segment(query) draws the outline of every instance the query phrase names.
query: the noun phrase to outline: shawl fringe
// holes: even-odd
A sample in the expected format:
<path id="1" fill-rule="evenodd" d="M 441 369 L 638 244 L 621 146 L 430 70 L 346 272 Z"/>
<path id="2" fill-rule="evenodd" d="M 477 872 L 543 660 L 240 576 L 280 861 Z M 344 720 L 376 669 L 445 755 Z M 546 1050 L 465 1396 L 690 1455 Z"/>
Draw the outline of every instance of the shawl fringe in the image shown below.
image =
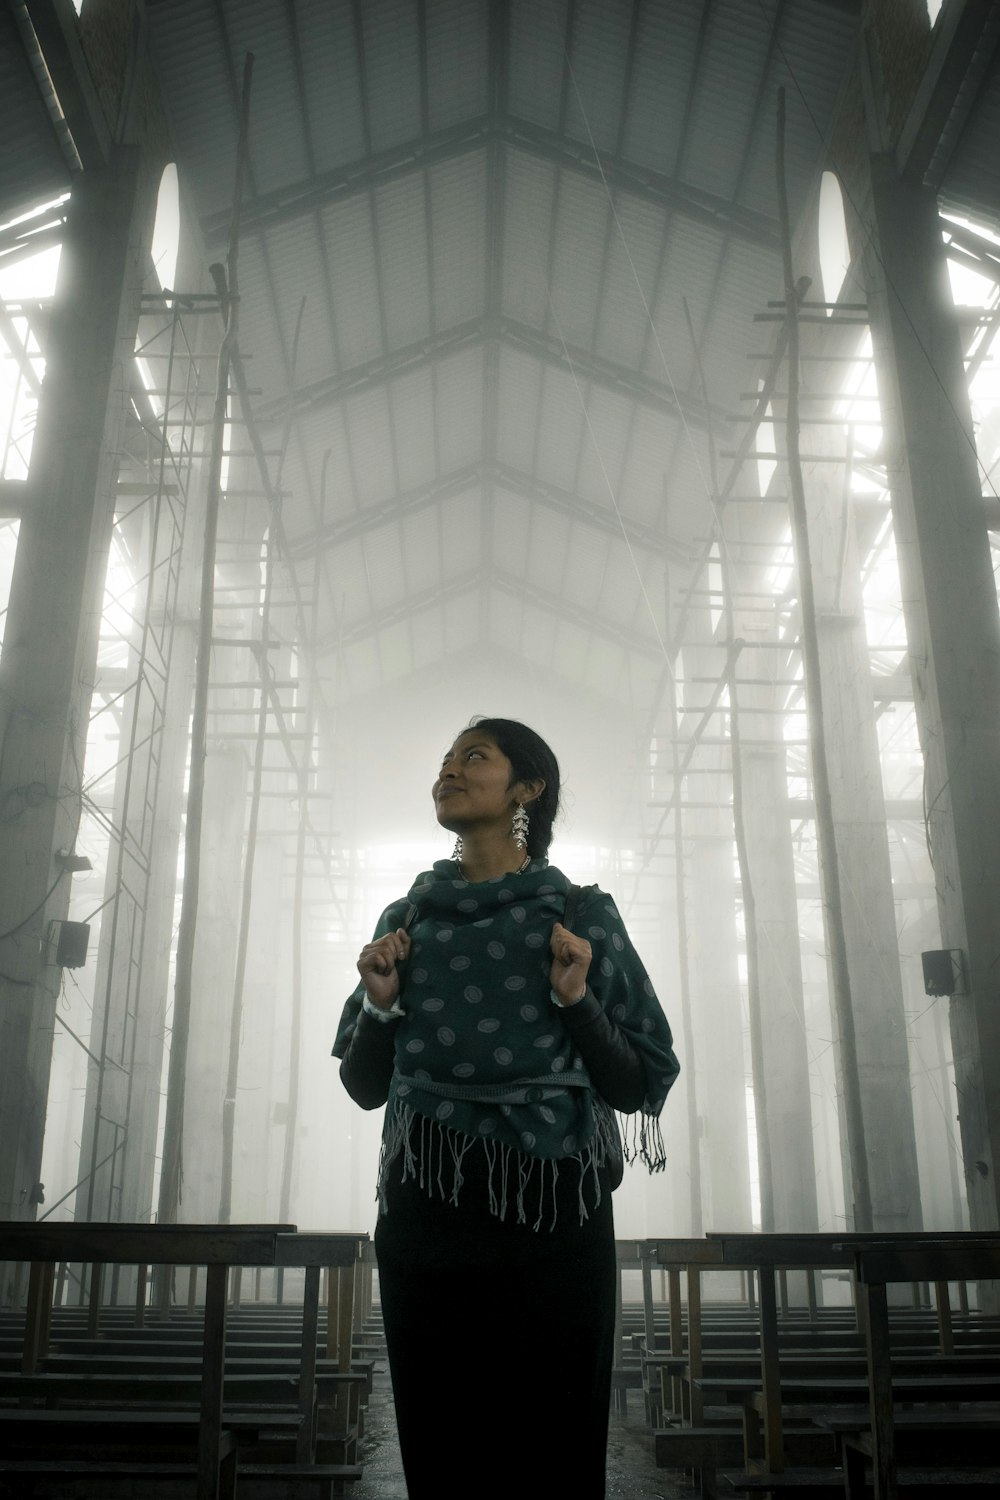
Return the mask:
<path id="1" fill-rule="evenodd" d="M 626 1162 L 631 1163 L 638 1158 L 652 1174 L 664 1170 L 667 1161 L 665 1145 L 657 1116 L 641 1112 L 626 1116 L 618 1115 L 621 1133 L 621 1148 Z"/>
<path id="2" fill-rule="evenodd" d="M 575 1154 L 561 1159 L 536 1158 L 510 1145 L 458 1131 L 421 1114 L 398 1098 L 386 1119 L 379 1164 L 377 1195 L 381 1214 L 388 1214 L 386 1187 L 389 1172 L 399 1163 L 401 1183 L 411 1180 L 430 1198 L 435 1195 L 457 1207 L 464 1180 L 462 1166 L 469 1149 L 482 1148 L 487 1166 L 489 1212 L 502 1221 L 513 1211 L 517 1224 L 529 1223 L 529 1196 L 534 1203 L 537 1190 L 537 1212 L 530 1227 L 537 1233 L 551 1208 L 548 1229 L 554 1229 L 557 1218 L 557 1185 L 561 1168 L 574 1161 L 579 1171 L 577 1200 L 580 1224 L 589 1218 L 585 1188 L 589 1178 L 593 1185 L 591 1207 L 599 1207 L 602 1197 L 600 1169 L 611 1164 L 621 1149 L 611 1110 L 594 1111 L 598 1126 L 592 1141 Z"/>

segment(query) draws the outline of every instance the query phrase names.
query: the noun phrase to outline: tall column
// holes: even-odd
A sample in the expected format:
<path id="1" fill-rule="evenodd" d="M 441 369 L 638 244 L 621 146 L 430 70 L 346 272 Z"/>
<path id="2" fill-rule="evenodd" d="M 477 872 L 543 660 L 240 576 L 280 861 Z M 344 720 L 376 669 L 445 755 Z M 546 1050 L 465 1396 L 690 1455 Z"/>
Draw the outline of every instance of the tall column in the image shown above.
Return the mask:
<path id="1" fill-rule="evenodd" d="M 236 1104 L 232 1213 L 233 1222 L 264 1222 L 277 1219 L 288 1090 L 290 986 L 286 936 L 287 912 L 282 904 L 285 845 L 280 833 L 270 837 L 265 832 L 257 840 L 244 998 L 244 1021 Z"/>
<path id="2" fill-rule="evenodd" d="M 200 899 L 192 981 L 192 1003 L 184 1101 L 181 1222 L 216 1222 L 218 1215 L 221 1179 L 221 1125 L 226 1087 L 230 1026 L 241 893 L 248 772 L 246 750 L 240 742 L 209 743 L 206 762 L 205 821 L 202 837 Z"/>
<path id="3" fill-rule="evenodd" d="M 823 730 L 827 747 L 841 902 L 845 933 L 874 1230 L 913 1230 L 921 1228 L 920 1188 L 913 1115 L 907 1038 L 884 799 L 857 549 L 842 463 L 817 461 L 803 464 L 823 702 Z M 843 455 L 843 437 L 832 438 L 830 427 L 806 426 L 810 451 L 829 449 L 830 461 Z M 844 1128 L 845 1183 L 852 1181 Z M 838 1080 L 844 1060 L 837 1046 Z"/>
<path id="4" fill-rule="evenodd" d="M 693 836 L 690 870 L 692 1005 L 699 1055 L 703 1062 L 700 1084 L 700 1110 L 704 1223 L 707 1229 L 751 1229 L 746 1098 L 747 1071 L 743 1043 L 744 1026 L 738 963 L 735 905 L 734 847 L 729 815 L 699 814 L 698 823 L 730 824 L 730 828 L 703 829 Z M 699 778 L 699 794 L 705 789 L 701 784 L 715 778 Z"/>
<path id="5" fill-rule="evenodd" d="M 126 382 L 133 355 L 141 279 L 151 231 L 151 196 L 135 150 L 119 147 L 108 167 L 78 175 L 69 207 L 24 513 L 20 528 L 0 672 L 0 794 L 5 846 L 0 872 L 0 1190 L 0 1217 L 34 1218 L 41 1158 L 55 1010 L 60 980 L 49 938 L 50 922 L 66 916 L 69 889 L 55 852 L 74 845 L 81 807 L 84 750 L 126 405 Z"/>
<path id="6" fill-rule="evenodd" d="M 957 318 L 951 297 L 935 195 L 920 185 L 899 179 L 890 157 L 874 156 L 870 165 L 874 224 L 865 264 L 916 713 L 925 764 L 925 805 L 943 943 L 962 954 L 963 977 L 950 1014 L 960 1124 L 971 1224 L 974 1229 L 996 1228 L 1000 1220 L 996 1174 L 1000 1167 L 1000 865 L 996 854 L 1000 818 L 1000 624 Z"/>
<path id="7" fill-rule="evenodd" d="M 762 1229 L 777 1231 L 808 1231 L 818 1229 L 814 1128 L 800 951 L 799 924 L 784 745 L 777 708 L 784 694 L 775 680 L 786 673 L 771 627 L 769 646 L 745 647 L 739 661 L 739 674 L 752 684 L 739 688 L 744 832 L 752 891 L 758 967 L 759 1045 L 755 1059 L 756 1116 L 762 1180 Z"/>

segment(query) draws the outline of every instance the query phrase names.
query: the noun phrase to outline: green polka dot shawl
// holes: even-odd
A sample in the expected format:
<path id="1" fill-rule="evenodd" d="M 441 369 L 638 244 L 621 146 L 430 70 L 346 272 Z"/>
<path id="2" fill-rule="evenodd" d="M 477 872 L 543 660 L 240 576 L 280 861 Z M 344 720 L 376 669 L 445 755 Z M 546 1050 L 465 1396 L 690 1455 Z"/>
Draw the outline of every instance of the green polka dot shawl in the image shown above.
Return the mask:
<path id="1" fill-rule="evenodd" d="M 534 1174 L 555 1179 L 562 1161 L 579 1164 L 581 1216 L 586 1216 L 582 1183 L 591 1175 L 599 1195 L 597 1170 L 622 1152 L 613 1112 L 594 1092 L 585 1067 L 550 997 L 551 931 L 564 914 L 570 882 L 562 872 L 538 859 L 525 872 L 479 883 L 463 880 L 454 861 L 440 861 L 417 878 L 407 896 L 387 907 L 376 927 L 375 938 L 406 925 L 413 945 L 401 972 L 401 1005 L 405 1013 L 395 1026 L 395 1065 L 387 1103 L 380 1177 L 380 1199 L 387 1170 L 401 1160 L 402 1172 L 457 1202 L 465 1153 L 474 1147 L 487 1153 L 492 1211 L 506 1216 L 506 1183 L 522 1184 L 515 1196 L 518 1218 L 523 1218 L 523 1187 Z M 636 1155 L 653 1171 L 666 1161 L 657 1118 L 678 1071 L 669 1025 L 611 898 L 594 886 L 582 890 L 572 926 L 594 949 L 587 986 L 641 1057 L 647 1092 L 633 1128 L 626 1130 L 625 1156 Z M 356 1025 L 365 992 L 360 984 L 345 1005 L 333 1052 L 343 1058 Z"/>

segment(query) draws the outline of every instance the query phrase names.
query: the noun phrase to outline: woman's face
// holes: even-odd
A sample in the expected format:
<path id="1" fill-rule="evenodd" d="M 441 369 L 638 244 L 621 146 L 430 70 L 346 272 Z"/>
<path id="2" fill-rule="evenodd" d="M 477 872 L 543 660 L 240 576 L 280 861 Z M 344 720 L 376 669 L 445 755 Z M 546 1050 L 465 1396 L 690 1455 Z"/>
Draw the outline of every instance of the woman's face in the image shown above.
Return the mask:
<path id="1" fill-rule="evenodd" d="M 511 763 L 488 735 L 472 729 L 462 733 L 445 756 L 432 788 L 438 822 L 452 832 L 478 823 L 509 822 L 520 798 L 517 792 L 525 790 L 519 784 L 511 786 L 513 772 Z"/>

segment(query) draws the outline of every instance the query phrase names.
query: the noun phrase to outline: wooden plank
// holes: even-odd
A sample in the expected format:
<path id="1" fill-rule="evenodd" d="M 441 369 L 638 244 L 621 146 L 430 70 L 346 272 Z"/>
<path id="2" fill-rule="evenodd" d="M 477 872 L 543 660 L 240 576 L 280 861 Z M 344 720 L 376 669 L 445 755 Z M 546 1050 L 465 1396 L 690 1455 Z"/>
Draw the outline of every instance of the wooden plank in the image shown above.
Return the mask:
<path id="1" fill-rule="evenodd" d="M 689 1389 L 689 1419 L 692 1426 L 700 1425 L 703 1418 L 704 1404 L 701 1391 L 695 1382 L 702 1369 L 702 1319 L 701 1272 L 699 1264 L 691 1263 L 687 1268 L 688 1312 L 688 1356 L 691 1375 Z"/>
<path id="2" fill-rule="evenodd" d="M 222 1263 L 233 1265 L 274 1265 L 276 1235 L 295 1232 L 292 1225 L 221 1226 L 102 1224 L 69 1222 L 65 1223 L 2 1221 L 0 1225 L 0 1243 L 6 1260 L 42 1260 L 120 1264 L 195 1265 Z"/>
<path id="3" fill-rule="evenodd" d="M 772 1473 L 781 1473 L 784 1469 L 784 1457 L 781 1382 L 779 1362 L 777 1312 L 775 1290 L 775 1274 L 773 1268 L 760 1265 L 758 1274 L 761 1338 L 760 1360 L 763 1401 L 764 1453 L 767 1470 Z"/>
<path id="4" fill-rule="evenodd" d="M 652 1247 L 644 1247 L 641 1259 L 641 1276 L 643 1307 L 643 1321 L 646 1352 L 652 1352 L 655 1346 L 655 1325 L 652 1280 Z"/>
<path id="5" fill-rule="evenodd" d="M 98 1260 L 91 1263 L 88 1302 L 88 1335 L 95 1339 L 99 1330 L 102 1292 L 104 1275 L 104 1264 Z"/>
<path id="6" fill-rule="evenodd" d="M 340 1336 L 340 1272 L 330 1266 L 330 1274 L 327 1278 L 327 1359 L 337 1359 L 337 1342 Z"/>
<path id="7" fill-rule="evenodd" d="M 47 1352 L 48 1311 L 46 1307 L 46 1298 L 51 1302 L 51 1275 L 54 1269 L 51 1263 L 32 1262 L 29 1269 L 29 1281 L 26 1319 L 23 1342 L 21 1368 L 23 1374 L 33 1374 Z"/>
<path id="8" fill-rule="evenodd" d="M 852 1246 L 859 1281 L 871 1284 L 916 1281 L 995 1279 L 1000 1276 L 1000 1237 L 977 1235 L 963 1235 L 960 1240 L 945 1242 L 936 1235 L 929 1243 L 872 1247 Z"/>
<path id="9" fill-rule="evenodd" d="M 816 1234 L 729 1234 L 713 1233 L 708 1238 L 718 1248 L 723 1264 L 742 1267 L 770 1266 L 776 1269 L 833 1269 L 853 1266 L 853 1248 L 844 1243 L 844 1237 Z"/>
<path id="10" fill-rule="evenodd" d="M 301 1351 L 299 1373 L 299 1407 L 304 1423 L 298 1432 L 296 1455 L 298 1463 L 311 1463 L 315 1458 L 316 1372 L 320 1267 L 319 1264 L 306 1267 L 301 1338 Z"/>
<path id="11" fill-rule="evenodd" d="M 228 1269 L 225 1263 L 209 1265 L 207 1272 L 202 1373 L 201 1425 L 199 1434 L 197 1500 L 219 1500 L 219 1471 L 221 1452 L 226 1306 Z"/>
<path id="12" fill-rule="evenodd" d="M 357 1258 L 360 1246 L 369 1238 L 366 1233 L 295 1233 L 291 1234 L 279 1234 L 276 1239 L 274 1264 L 283 1267 L 305 1267 L 310 1266 L 333 1267 L 352 1266 Z"/>
<path id="13" fill-rule="evenodd" d="M 722 1264 L 722 1250 L 710 1239 L 678 1238 L 676 1239 L 658 1239 L 654 1241 L 656 1258 L 659 1265 L 666 1267 L 673 1266 L 685 1267 L 691 1264 Z"/>
<path id="14" fill-rule="evenodd" d="M 353 1329 L 359 1333 L 363 1326 L 365 1319 L 365 1267 L 363 1257 L 363 1246 L 359 1244 L 355 1265 L 354 1303 L 353 1312 Z"/>
<path id="15" fill-rule="evenodd" d="M 146 1301 L 148 1281 L 148 1267 L 145 1263 L 137 1267 L 135 1311 L 135 1327 L 144 1328 L 145 1324 Z"/>
<path id="16" fill-rule="evenodd" d="M 938 1280 L 934 1283 L 936 1309 L 939 1333 L 939 1343 L 942 1355 L 948 1356 L 954 1354 L 955 1346 L 949 1292 L 949 1284 L 947 1280 Z"/>
<path id="17" fill-rule="evenodd" d="M 354 1262 L 339 1269 L 338 1344 L 338 1364 L 341 1371 L 346 1373 L 351 1368 L 353 1329 L 352 1325 L 355 1267 Z"/>
<path id="18" fill-rule="evenodd" d="M 868 1353 L 869 1396 L 873 1454 L 874 1500 L 897 1500 L 897 1480 L 894 1441 L 892 1380 L 887 1297 L 885 1284 L 864 1285 L 859 1285 L 861 1311 L 865 1328 Z"/>

